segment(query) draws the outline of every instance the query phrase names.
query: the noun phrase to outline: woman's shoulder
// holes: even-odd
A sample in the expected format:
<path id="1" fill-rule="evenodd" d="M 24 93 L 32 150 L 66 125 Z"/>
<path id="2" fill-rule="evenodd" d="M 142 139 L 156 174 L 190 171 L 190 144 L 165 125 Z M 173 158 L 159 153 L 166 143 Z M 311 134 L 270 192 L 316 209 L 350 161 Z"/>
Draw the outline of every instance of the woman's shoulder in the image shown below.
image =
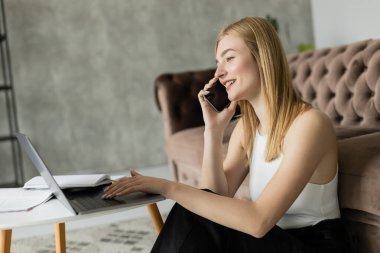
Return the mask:
<path id="1" fill-rule="evenodd" d="M 331 121 L 327 115 L 319 110 L 315 109 L 316 108 L 312 108 L 299 114 L 292 123 L 290 128 L 294 127 L 295 128 L 302 128 L 306 126 L 312 126 L 324 128 L 332 128 L 332 124 Z"/>
<path id="2" fill-rule="evenodd" d="M 316 120 L 322 123 L 329 124 L 331 123 L 331 121 L 327 115 L 323 112 L 319 110 L 314 108 L 310 108 L 302 113 L 296 118 L 298 118 L 306 120 Z"/>
<path id="3" fill-rule="evenodd" d="M 297 116 L 290 126 L 285 136 L 285 141 L 290 138 L 291 139 L 298 138 L 301 136 L 323 136 L 325 139 L 330 137 L 335 139 L 335 133 L 333 128 L 332 123 L 328 116 L 324 113 L 314 108 L 312 108 L 303 112 Z"/>

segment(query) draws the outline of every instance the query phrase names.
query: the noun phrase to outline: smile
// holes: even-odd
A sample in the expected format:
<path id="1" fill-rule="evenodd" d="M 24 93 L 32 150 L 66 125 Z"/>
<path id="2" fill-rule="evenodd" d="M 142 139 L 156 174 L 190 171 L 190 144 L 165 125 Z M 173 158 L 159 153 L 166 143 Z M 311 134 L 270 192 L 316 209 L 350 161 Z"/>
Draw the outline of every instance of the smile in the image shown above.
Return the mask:
<path id="1" fill-rule="evenodd" d="M 231 86 L 235 83 L 236 80 L 233 80 L 226 82 L 225 86 L 227 91 L 229 90 Z"/>

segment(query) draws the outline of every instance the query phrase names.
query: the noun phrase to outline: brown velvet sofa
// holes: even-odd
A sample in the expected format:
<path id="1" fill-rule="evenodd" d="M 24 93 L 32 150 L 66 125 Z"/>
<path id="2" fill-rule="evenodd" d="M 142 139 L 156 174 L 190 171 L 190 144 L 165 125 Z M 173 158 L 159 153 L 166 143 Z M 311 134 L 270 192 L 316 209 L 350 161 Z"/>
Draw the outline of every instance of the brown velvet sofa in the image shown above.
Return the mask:
<path id="1" fill-rule="evenodd" d="M 349 232 L 352 252 L 369 253 L 380 252 L 380 39 L 356 42 L 352 44 L 289 55 L 288 59 L 295 89 L 299 92 L 303 99 L 328 115 L 331 119 L 335 128 L 339 147 L 339 181 L 338 192 L 342 216 Z M 167 157 L 175 179 L 179 181 L 193 186 L 197 186 L 200 174 L 203 152 L 203 122 L 201 110 L 196 96 L 203 85 L 214 75 L 214 69 L 203 70 L 162 74 L 155 80 L 155 91 L 157 106 L 162 113 L 165 135 Z M 248 180 L 244 180 L 235 197 L 243 199 L 249 199 Z M 224 139 L 225 152 L 235 122 L 231 122 Z"/>

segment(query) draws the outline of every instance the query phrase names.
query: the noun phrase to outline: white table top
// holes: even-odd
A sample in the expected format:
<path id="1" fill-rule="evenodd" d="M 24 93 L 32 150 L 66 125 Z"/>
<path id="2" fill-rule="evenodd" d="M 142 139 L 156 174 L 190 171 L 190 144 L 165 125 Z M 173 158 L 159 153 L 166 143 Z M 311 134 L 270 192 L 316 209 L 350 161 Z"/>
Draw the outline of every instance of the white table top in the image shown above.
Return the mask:
<path id="1" fill-rule="evenodd" d="M 36 207 L 30 211 L 24 212 L 14 212 L 0 213 L 0 230 L 8 229 L 12 229 L 18 227 L 32 226 L 37 225 L 48 224 L 63 223 L 69 221 L 86 218 L 105 215 L 117 212 L 125 211 L 131 209 L 154 203 L 161 201 L 165 199 L 164 197 L 158 196 L 158 199 L 153 200 L 149 203 L 145 203 L 140 205 L 136 205 L 131 207 L 123 207 L 105 211 L 91 213 L 91 214 L 80 215 L 76 215 L 72 213 L 56 199 L 53 199 L 47 202 Z"/>

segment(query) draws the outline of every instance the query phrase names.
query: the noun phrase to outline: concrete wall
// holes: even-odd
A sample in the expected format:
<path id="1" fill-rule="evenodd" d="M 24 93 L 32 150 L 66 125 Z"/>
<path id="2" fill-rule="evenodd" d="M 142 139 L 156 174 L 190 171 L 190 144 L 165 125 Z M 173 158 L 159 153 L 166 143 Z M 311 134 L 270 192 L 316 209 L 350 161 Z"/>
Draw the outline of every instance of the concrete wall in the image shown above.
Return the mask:
<path id="1" fill-rule="evenodd" d="M 300 0 L 272 0 L 268 1 L 250 0 L 222 1 L 186 0 L 106 0 L 5 0 L 14 77 L 21 130 L 29 136 L 47 164 L 54 173 L 96 172 L 125 170 L 130 167 L 145 167 L 166 163 L 161 115 L 156 108 L 153 93 L 153 81 L 161 73 L 208 68 L 216 65 L 213 50 L 215 37 L 221 26 L 246 16 L 270 14 L 278 19 L 280 26 L 280 34 L 287 52 L 295 52 L 298 43 L 313 43 L 310 1 Z M 27 179 L 36 173 L 24 155 L 25 170 Z"/>
<path id="2" fill-rule="evenodd" d="M 356 0 L 336 0 L 332 1 L 328 0 L 312 0 L 313 26 L 315 41 L 317 48 L 331 47 L 372 38 L 380 38 L 380 30 L 378 25 L 380 22 L 380 17 L 378 14 L 380 7 L 380 1 L 376 0 L 364 0 L 360 1 Z"/>

